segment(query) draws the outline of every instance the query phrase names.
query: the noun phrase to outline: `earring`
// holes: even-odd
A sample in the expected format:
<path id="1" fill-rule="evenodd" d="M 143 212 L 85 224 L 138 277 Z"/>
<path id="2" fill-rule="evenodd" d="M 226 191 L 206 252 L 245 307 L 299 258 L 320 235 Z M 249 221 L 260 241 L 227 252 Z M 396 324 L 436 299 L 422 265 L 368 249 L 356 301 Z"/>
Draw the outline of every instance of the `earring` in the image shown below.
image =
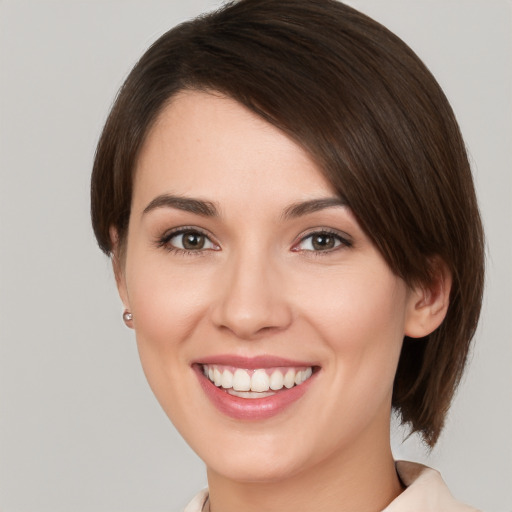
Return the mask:
<path id="1" fill-rule="evenodd" d="M 125 323 L 128 327 L 131 327 L 130 324 L 131 323 L 133 319 L 133 315 L 132 314 L 129 310 L 125 310 L 122 316 Z"/>

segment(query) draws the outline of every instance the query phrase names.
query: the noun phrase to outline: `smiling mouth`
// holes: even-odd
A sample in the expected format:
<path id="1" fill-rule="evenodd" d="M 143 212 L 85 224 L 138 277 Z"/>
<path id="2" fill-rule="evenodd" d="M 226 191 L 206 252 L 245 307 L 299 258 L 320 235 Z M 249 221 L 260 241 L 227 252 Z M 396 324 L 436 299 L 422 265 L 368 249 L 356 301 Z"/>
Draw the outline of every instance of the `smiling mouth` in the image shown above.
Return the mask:
<path id="1" fill-rule="evenodd" d="M 274 395 L 282 390 L 290 389 L 294 387 L 299 386 L 305 382 L 313 375 L 315 368 L 311 366 L 307 367 L 285 367 L 250 369 L 239 368 L 230 366 L 215 364 L 202 364 L 201 368 L 205 377 L 216 386 L 232 396 L 249 399 L 255 399 L 268 397 Z"/>

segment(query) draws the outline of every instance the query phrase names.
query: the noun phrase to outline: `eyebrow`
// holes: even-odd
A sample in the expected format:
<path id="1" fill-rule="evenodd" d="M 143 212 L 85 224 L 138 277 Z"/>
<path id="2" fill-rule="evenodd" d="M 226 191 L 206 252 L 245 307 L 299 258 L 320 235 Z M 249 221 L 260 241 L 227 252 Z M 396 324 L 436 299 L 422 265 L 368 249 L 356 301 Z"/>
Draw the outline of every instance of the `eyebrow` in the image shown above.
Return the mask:
<path id="1" fill-rule="evenodd" d="M 312 213 L 328 208 L 335 207 L 344 207 L 348 206 L 347 200 L 337 197 L 329 197 L 316 199 L 303 202 L 294 203 L 286 208 L 283 213 L 283 219 L 295 218 Z"/>
<path id="2" fill-rule="evenodd" d="M 189 212 L 208 217 L 215 217 L 219 216 L 218 210 L 214 203 L 198 199 L 184 197 L 167 194 L 162 194 L 153 199 L 146 207 L 143 212 L 143 215 L 148 213 L 153 210 L 160 208 L 172 208 Z"/>
<path id="3" fill-rule="evenodd" d="M 143 216 L 153 210 L 160 208 L 172 208 L 193 213 L 207 217 L 218 217 L 219 213 L 218 209 L 213 202 L 198 199 L 166 194 L 162 194 L 153 199 L 146 207 L 143 211 Z M 285 208 L 282 215 L 283 220 L 295 218 L 328 208 L 348 206 L 346 200 L 338 197 L 327 197 L 301 202 L 294 203 Z"/>

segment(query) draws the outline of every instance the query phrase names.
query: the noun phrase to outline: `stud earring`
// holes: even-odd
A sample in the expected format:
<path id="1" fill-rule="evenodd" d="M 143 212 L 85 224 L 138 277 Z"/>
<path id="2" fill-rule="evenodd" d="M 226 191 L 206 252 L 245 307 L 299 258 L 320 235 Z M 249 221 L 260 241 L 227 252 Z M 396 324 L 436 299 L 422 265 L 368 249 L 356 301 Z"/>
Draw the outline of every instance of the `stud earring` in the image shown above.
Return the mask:
<path id="1" fill-rule="evenodd" d="M 125 323 L 128 327 L 131 327 L 130 323 L 131 323 L 133 319 L 133 315 L 132 314 L 129 310 L 125 310 L 122 316 Z"/>

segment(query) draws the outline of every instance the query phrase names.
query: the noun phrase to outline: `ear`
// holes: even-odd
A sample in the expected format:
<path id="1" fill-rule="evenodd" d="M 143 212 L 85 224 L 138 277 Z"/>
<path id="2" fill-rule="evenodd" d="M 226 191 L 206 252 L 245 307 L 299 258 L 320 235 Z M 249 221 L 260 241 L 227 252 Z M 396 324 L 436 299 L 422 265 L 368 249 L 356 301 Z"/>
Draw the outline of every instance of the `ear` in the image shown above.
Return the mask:
<path id="1" fill-rule="evenodd" d="M 112 248 L 111 254 L 113 270 L 119 295 L 126 310 L 131 311 L 127 290 L 124 269 L 124 259 L 123 250 L 121 247 L 120 241 L 117 229 L 112 225 L 109 230 Z M 128 326 L 132 328 L 132 325 Z"/>
<path id="2" fill-rule="evenodd" d="M 438 328 L 444 319 L 448 310 L 450 293 L 452 284 L 452 276 L 447 264 L 440 258 L 436 257 L 431 260 L 432 276 L 432 281 L 428 284 L 419 285 L 410 290 L 410 294 L 408 298 L 406 322 L 405 323 L 405 335 L 414 338 L 418 338 L 426 336 Z"/>

